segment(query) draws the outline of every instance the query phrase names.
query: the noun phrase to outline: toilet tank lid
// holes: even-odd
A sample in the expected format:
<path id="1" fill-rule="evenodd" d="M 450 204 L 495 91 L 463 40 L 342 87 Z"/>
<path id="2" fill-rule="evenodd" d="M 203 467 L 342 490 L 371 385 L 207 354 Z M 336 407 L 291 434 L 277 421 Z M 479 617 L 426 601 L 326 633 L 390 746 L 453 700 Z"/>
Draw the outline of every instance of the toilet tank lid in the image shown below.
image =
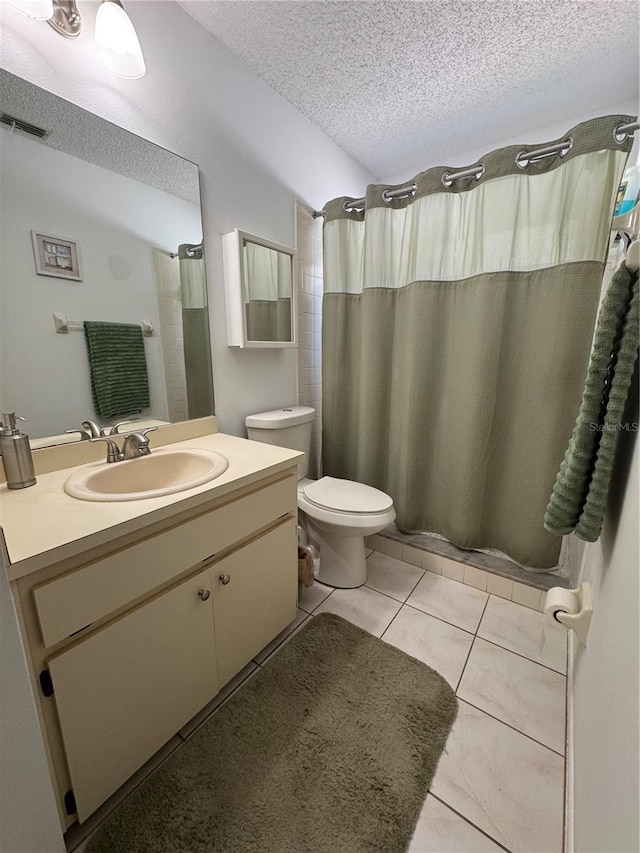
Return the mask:
<path id="1" fill-rule="evenodd" d="M 285 408 L 278 409 L 252 415 L 246 417 L 245 424 L 248 427 L 267 429 L 276 429 L 285 428 L 302 424 L 312 421 L 315 416 L 315 409 L 304 406 L 293 406 Z"/>

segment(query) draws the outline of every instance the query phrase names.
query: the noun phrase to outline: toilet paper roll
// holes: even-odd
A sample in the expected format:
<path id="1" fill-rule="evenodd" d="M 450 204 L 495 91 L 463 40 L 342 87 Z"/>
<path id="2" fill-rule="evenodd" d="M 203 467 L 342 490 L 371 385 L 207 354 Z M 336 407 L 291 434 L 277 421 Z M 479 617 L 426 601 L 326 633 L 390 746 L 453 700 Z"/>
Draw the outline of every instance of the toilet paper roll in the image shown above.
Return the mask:
<path id="1" fill-rule="evenodd" d="M 559 587 L 554 587 L 549 590 L 546 595 L 544 609 L 545 619 L 560 624 L 556 618 L 556 614 L 559 612 L 569 613 L 574 615 L 578 613 L 580 606 L 577 596 L 570 590 Z"/>

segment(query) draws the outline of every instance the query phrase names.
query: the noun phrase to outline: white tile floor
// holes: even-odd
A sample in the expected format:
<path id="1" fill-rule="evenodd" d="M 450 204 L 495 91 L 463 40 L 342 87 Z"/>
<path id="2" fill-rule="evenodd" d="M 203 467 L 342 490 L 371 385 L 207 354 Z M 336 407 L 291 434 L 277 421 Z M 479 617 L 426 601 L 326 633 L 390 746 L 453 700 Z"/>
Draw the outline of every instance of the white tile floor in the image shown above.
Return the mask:
<path id="1" fill-rule="evenodd" d="M 335 590 L 317 583 L 301 592 L 297 618 L 246 667 L 242 672 L 141 771 L 77 831 L 67 838 L 67 847 L 82 853 L 88 833 L 97 827 L 107 814 L 247 680 L 263 666 L 312 617 L 323 612 L 334 612 L 436 669 L 455 688 L 459 701 L 458 714 L 421 813 L 408 853 L 492 853 L 502 850 L 524 853 L 562 853 L 563 837 L 566 639 L 564 630 L 551 628 L 542 633 L 543 614 L 388 555 L 369 551 L 367 585 L 355 590 Z"/>
<path id="2" fill-rule="evenodd" d="M 436 669 L 449 681 L 459 697 L 458 715 L 416 828 L 408 853 L 481 853 L 503 849 L 521 853 L 562 853 L 563 833 L 566 663 L 566 633 L 561 629 L 543 629 L 542 613 L 375 551 L 368 558 L 368 584 L 356 590 L 333 590 L 318 584 L 302 593 L 299 607 L 313 616 L 325 611 L 338 614 Z"/>

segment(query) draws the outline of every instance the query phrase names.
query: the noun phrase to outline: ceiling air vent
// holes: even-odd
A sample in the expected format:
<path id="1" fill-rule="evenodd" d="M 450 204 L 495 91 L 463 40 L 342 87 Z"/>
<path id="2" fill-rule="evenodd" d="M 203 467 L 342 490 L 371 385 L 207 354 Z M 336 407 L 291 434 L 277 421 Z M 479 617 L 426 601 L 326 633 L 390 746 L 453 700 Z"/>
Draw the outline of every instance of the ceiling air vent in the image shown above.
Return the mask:
<path id="1" fill-rule="evenodd" d="M 3 112 L 0 115 L 0 123 L 4 124 L 39 138 L 46 137 L 49 133 L 49 131 L 24 121 L 18 118 Z"/>

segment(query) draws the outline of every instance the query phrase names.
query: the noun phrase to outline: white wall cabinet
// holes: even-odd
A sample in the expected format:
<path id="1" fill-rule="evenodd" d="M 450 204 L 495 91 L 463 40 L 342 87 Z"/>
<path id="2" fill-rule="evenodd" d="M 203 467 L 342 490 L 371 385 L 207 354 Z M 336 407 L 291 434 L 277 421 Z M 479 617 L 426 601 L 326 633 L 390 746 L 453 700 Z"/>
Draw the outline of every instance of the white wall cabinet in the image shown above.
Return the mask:
<path id="1" fill-rule="evenodd" d="M 293 467 L 183 516 L 90 552 L 84 562 L 60 563 L 17 580 L 15 592 L 28 645 L 32 672 L 63 829 L 91 814 L 215 696 L 224 685 L 297 616 L 297 467 Z"/>

